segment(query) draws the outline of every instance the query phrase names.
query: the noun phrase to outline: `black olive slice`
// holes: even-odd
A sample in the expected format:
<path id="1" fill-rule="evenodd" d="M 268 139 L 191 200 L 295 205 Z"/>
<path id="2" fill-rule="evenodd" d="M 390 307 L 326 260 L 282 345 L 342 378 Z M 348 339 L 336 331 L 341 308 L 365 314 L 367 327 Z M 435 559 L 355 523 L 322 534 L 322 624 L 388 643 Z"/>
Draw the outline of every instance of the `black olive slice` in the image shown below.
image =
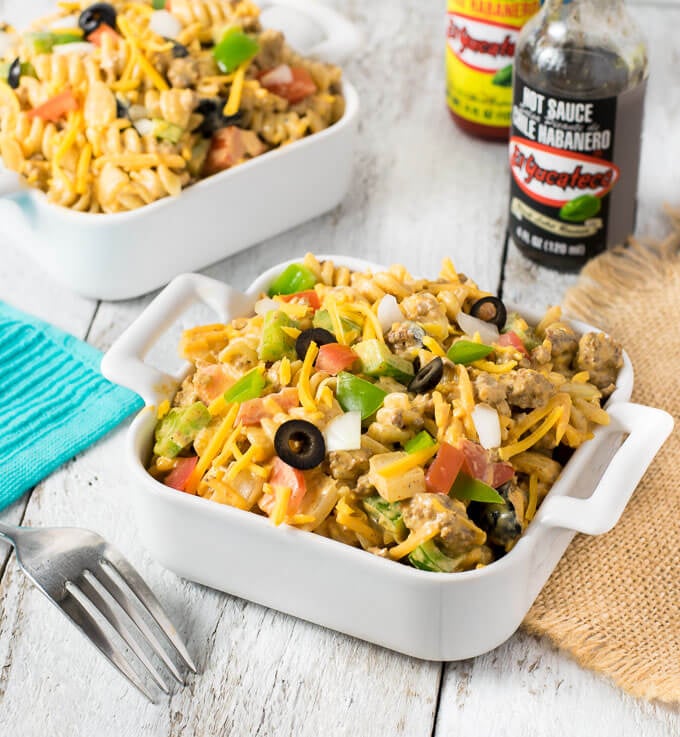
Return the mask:
<path id="1" fill-rule="evenodd" d="M 309 346 L 312 341 L 319 347 L 326 344 L 336 343 L 338 339 L 329 331 L 322 328 L 311 328 L 301 332 L 297 338 L 295 346 L 297 355 L 300 360 L 304 360 Z"/>
<path id="2" fill-rule="evenodd" d="M 86 38 L 103 24 L 107 25 L 111 28 L 115 30 L 117 14 L 115 8 L 108 3 L 96 3 L 84 9 L 79 16 L 78 23 Z"/>
<path id="3" fill-rule="evenodd" d="M 476 301 L 472 306 L 470 310 L 470 315 L 489 323 L 495 324 L 499 329 L 504 327 L 507 319 L 507 312 L 505 306 L 501 300 L 496 297 L 485 297 Z"/>
<path id="4" fill-rule="evenodd" d="M 203 116 L 203 120 L 200 126 L 196 129 L 198 133 L 207 138 L 211 138 L 216 131 L 222 128 L 232 125 L 238 125 L 241 121 L 242 116 L 240 112 L 232 116 L 223 116 L 223 110 L 226 104 L 226 99 L 219 98 L 204 98 L 200 100 L 195 112 Z"/>
<path id="5" fill-rule="evenodd" d="M 116 115 L 118 119 L 126 119 L 128 116 L 128 108 L 123 101 L 116 97 Z"/>
<path id="6" fill-rule="evenodd" d="M 9 66 L 7 81 L 8 85 L 13 89 L 17 89 L 19 85 L 21 74 L 21 63 L 19 58 L 16 58 Z"/>
<path id="7" fill-rule="evenodd" d="M 275 434 L 274 443 L 276 453 L 283 461 L 294 468 L 301 470 L 306 470 L 316 467 L 324 460 L 326 452 L 325 442 L 321 431 L 313 424 L 304 420 L 289 420 L 281 425 Z"/>
<path id="8" fill-rule="evenodd" d="M 189 52 L 188 48 L 184 45 L 178 42 L 173 39 L 165 39 L 173 44 L 171 51 L 173 58 L 185 58 L 189 56 Z"/>
<path id="9" fill-rule="evenodd" d="M 435 388 L 440 381 L 443 375 L 443 363 L 440 357 L 435 357 L 434 359 L 421 368 L 408 385 L 408 391 L 416 393 L 424 393 Z"/>

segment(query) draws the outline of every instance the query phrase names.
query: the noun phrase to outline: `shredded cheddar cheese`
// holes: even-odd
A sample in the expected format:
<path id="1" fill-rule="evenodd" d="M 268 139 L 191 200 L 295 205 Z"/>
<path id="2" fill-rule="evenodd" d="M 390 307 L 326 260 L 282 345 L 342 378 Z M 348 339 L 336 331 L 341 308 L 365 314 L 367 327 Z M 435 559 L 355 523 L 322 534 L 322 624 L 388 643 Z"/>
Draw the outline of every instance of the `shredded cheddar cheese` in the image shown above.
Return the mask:
<path id="1" fill-rule="evenodd" d="M 411 469 L 424 465 L 437 451 L 440 446 L 436 443 L 429 447 L 409 454 L 393 462 L 378 469 L 378 473 L 385 478 L 391 478 L 402 475 Z"/>
<path id="2" fill-rule="evenodd" d="M 502 374 L 511 372 L 517 365 L 517 361 L 513 360 L 504 363 L 498 364 L 483 359 L 472 362 L 472 365 L 476 368 L 480 370 L 495 374 Z"/>
<path id="3" fill-rule="evenodd" d="M 291 366 L 290 359 L 285 355 L 281 360 L 279 368 L 279 380 L 282 387 L 285 387 L 289 385 L 291 380 Z"/>
<path id="4" fill-rule="evenodd" d="M 292 491 L 290 487 L 277 485 L 274 489 L 275 502 L 270 515 L 270 519 L 275 526 L 278 526 L 284 522 Z"/>
<path id="5" fill-rule="evenodd" d="M 313 340 L 307 350 L 300 373 L 297 386 L 301 404 L 304 409 L 309 412 L 317 412 L 317 407 L 310 384 L 310 378 L 314 363 L 318 353 L 318 347 Z"/>
<path id="6" fill-rule="evenodd" d="M 237 113 L 240 107 L 245 77 L 250 61 L 247 61 L 242 64 L 235 73 L 227 102 L 224 107 L 223 112 L 225 117 L 233 116 Z"/>
<path id="7" fill-rule="evenodd" d="M 428 335 L 426 335 L 422 340 L 423 344 L 430 352 L 436 356 L 441 357 L 446 357 L 446 354 L 441 346 L 435 339 Z"/>
<path id="8" fill-rule="evenodd" d="M 498 453 L 501 460 L 507 460 L 513 456 L 530 448 L 534 445 L 558 422 L 564 411 L 563 407 L 555 407 L 550 413 L 541 425 L 532 433 L 522 440 L 499 449 Z"/>
<path id="9" fill-rule="evenodd" d="M 429 523 L 419 529 L 410 533 L 406 540 L 388 550 L 388 556 L 394 560 L 399 560 L 412 552 L 418 547 L 429 540 L 435 537 L 440 531 L 439 526 L 435 524 Z"/>

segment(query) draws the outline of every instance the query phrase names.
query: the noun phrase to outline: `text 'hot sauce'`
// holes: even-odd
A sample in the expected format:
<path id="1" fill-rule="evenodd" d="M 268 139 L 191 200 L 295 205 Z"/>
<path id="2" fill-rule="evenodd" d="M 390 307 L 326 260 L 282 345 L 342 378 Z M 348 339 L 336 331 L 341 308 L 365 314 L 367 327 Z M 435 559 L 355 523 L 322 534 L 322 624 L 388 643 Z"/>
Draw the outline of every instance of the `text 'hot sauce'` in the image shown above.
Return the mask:
<path id="1" fill-rule="evenodd" d="M 634 20 L 627 14 L 623 0 L 546 0 L 542 10 L 523 30 L 517 45 L 513 92 L 512 129 L 509 153 L 511 188 L 509 214 L 509 235 L 524 255 L 541 264 L 564 271 L 578 270 L 589 258 L 622 241 L 634 230 L 644 99 L 647 75 L 647 56 L 644 41 Z"/>
<path id="2" fill-rule="evenodd" d="M 513 61 L 519 32 L 526 21 L 539 10 L 539 0 L 448 0 L 446 70 L 448 106 L 454 119 L 461 128 L 473 135 L 492 139 L 507 140 L 511 122 Z"/>

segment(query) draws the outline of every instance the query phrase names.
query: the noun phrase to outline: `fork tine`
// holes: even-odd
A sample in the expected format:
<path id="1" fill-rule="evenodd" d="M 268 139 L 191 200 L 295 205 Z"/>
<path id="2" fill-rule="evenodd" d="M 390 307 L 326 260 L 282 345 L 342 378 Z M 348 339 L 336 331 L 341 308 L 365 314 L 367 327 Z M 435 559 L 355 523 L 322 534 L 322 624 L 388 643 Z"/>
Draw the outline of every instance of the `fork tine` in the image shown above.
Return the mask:
<path id="1" fill-rule="evenodd" d="M 136 688 L 151 702 L 155 703 L 154 695 L 147 688 L 127 662 L 117 651 L 113 644 L 87 610 L 69 590 L 65 597 L 55 603 L 71 621 L 97 648 L 104 657 Z"/>
<path id="2" fill-rule="evenodd" d="M 142 578 L 128 561 L 112 546 L 107 546 L 101 566 L 110 566 L 123 580 L 131 591 L 142 604 L 153 618 L 169 641 L 174 647 L 186 665 L 193 673 L 197 673 L 197 669 L 187 649 L 172 623 L 162 609 L 160 604 L 153 593 Z"/>
<path id="3" fill-rule="evenodd" d="M 178 682 L 184 686 L 184 680 L 176 665 L 169 657 L 153 631 L 147 624 L 139 612 L 140 605 L 124 591 L 108 570 L 108 566 L 101 564 L 89 571 L 115 600 L 139 629 L 156 654 L 163 662 Z"/>
<path id="4" fill-rule="evenodd" d="M 122 638 L 142 663 L 148 672 L 164 693 L 169 694 L 169 688 L 130 631 L 127 624 L 108 603 L 88 578 L 88 574 L 95 576 L 91 571 L 86 570 L 78 583 L 80 590 Z"/>

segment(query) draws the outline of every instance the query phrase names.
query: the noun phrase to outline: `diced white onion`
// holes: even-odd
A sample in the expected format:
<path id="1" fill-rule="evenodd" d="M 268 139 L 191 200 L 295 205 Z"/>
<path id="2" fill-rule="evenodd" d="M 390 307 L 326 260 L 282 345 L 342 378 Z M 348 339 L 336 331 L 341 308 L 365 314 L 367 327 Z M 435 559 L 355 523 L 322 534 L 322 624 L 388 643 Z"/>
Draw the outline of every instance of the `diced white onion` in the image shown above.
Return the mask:
<path id="1" fill-rule="evenodd" d="M 482 342 L 489 345 L 498 341 L 499 337 L 499 333 L 498 328 L 494 324 L 486 322 L 461 311 L 457 315 L 456 320 L 463 331 L 469 336 L 473 337 L 475 333 L 479 333 Z"/>
<path id="2" fill-rule="evenodd" d="M 53 47 L 53 53 L 57 55 L 63 55 L 71 53 L 88 54 L 92 52 L 96 47 L 95 45 L 89 42 L 72 42 L 74 43 L 58 44 Z"/>
<path id="3" fill-rule="evenodd" d="M 378 305 L 377 316 L 384 333 L 390 330 L 393 324 L 404 320 L 404 316 L 400 308 L 396 299 L 393 295 L 385 294 Z"/>
<path id="4" fill-rule="evenodd" d="M 471 414 L 473 422 L 479 438 L 479 441 L 483 448 L 490 449 L 499 447 L 501 442 L 501 429 L 500 422 L 497 410 L 490 406 L 485 404 L 477 404 Z"/>
<path id="5" fill-rule="evenodd" d="M 350 411 L 336 417 L 328 423 L 325 432 L 326 451 L 344 451 L 359 450 L 361 447 L 361 413 L 358 411 Z"/>
<path id="6" fill-rule="evenodd" d="M 291 68 L 286 64 L 282 64 L 269 71 L 260 78 L 261 84 L 266 87 L 269 86 L 283 84 L 290 84 L 293 80 L 293 74 Z"/>
<path id="7" fill-rule="evenodd" d="M 155 125 L 151 119 L 147 118 L 141 118 L 134 121 L 134 126 L 137 131 L 139 135 L 143 137 L 149 135 L 154 132 Z"/>
<path id="8" fill-rule="evenodd" d="M 165 38 L 176 39 L 182 31 L 182 24 L 173 14 L 165 10 L 157 10 L 152 13 L 149 24 L 149 28 L 155 33 Z"/>
<path id="9" fill-rule="evenodd" d="M 254 310 L 256 314 L 261 316 L 271 311 L 279 310 L 280 308 L 279 304 L 272 299 L 266 297 L 257 301 L 254 306 Z"/>

